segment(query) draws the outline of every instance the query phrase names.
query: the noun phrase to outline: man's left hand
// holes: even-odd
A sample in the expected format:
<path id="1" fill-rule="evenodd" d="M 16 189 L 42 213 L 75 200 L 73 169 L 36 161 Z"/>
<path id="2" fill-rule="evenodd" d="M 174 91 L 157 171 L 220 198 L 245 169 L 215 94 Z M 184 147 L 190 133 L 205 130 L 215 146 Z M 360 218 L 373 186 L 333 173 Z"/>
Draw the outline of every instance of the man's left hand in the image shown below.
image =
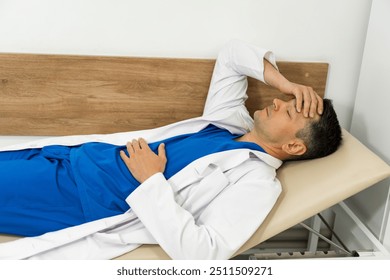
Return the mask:
<path id="1" fill-rule="evenodd" d="M 299 113 L 303 110 L 303 115 L 306 117 L 314 117 L 316 112 L 320 115 L 323 113 L 323 99 L 314 91 L 312 87 L 307 86 L 290 82 L 288 82 L 280 89 L 283 93 L 287 94 L 294 95 L 296 99 L 296 108 Z"/>

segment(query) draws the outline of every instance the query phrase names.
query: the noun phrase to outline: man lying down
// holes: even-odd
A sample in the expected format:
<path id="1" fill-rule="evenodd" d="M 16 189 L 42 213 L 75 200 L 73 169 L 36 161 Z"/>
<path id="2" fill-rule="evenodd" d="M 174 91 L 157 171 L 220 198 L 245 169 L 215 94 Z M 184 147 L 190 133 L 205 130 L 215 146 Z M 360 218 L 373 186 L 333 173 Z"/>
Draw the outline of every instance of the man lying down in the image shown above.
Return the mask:
<path id="1" fill-rule="evenodd" d="M 15 145 L 0 153 L 0 233 L 18 235 L 27 237 L 0 245 L 0 259 L 111 259 L 132 250 L 143 244 L 159 244 L 172 259 L 228 259 L 251 237 L 273 207 L 281 191 L 281 186 L 276 177 L 276 169 L 286 160 L 310 159 L 329 155 L 337 149 L 341 141 L 341 129 L 330 100 L 322 99 L 312 88 L 288 81 L 277 69 L 273 53 L 240 41 L 232 41 L 222 49 L 216 62 L 203 115 L 199 117 L 150 130 L 102 135 L 69 136 L 46 139 L 23 145 Z M 252 120 L 245 106 L 248 75 L 296 98 L 286 102 L 275 98 L 272 105 L 255 112 Z"/>

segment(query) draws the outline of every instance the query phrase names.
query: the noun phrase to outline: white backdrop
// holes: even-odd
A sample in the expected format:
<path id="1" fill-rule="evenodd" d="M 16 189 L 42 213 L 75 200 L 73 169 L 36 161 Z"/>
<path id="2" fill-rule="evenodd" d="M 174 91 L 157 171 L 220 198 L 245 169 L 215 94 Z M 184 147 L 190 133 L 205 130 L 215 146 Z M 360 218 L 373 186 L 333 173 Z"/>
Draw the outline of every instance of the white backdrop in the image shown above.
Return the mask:
<path id="1" fill-rule="evenodd" d="M 279 60 L 314 61 L 325 61 L 330 63 L 330 70 L 326 95 L 334 101 L 342 126 L 348 129 L 350 126 L 371 4 L 371 0 L 297 0 L 293 1 L 281 0 L 141 0 L 0 0 L 0 52 L 48 53 L 106 55 L 184 57 L 215 58 L 218 51 L 225 42 L 233 38 L 241 39 L 273 50 Z"/>

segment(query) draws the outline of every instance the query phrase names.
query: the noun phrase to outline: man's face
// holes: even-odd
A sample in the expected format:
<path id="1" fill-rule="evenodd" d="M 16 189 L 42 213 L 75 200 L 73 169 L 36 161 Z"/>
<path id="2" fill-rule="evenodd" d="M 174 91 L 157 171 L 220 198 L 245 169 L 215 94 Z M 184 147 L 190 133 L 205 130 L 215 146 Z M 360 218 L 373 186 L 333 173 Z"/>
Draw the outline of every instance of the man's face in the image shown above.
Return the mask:
<path id="1" fill-rule="evenodd" d="M 295 104 L 296 100 L 294 99 L 286 102 L 279 99 L 275 99 L 273 104 L 261 110 L 255 111 L 254 116 L 255 125 L 254 129 L 257 135 L 270 144 L 281 145 L 287 143 L 296 137 L 296 133 L 303 128 L 310 122 L 319 118 L 319 114 L 312 118 L 305 118 L 302 112 L 297 112 Z"/>

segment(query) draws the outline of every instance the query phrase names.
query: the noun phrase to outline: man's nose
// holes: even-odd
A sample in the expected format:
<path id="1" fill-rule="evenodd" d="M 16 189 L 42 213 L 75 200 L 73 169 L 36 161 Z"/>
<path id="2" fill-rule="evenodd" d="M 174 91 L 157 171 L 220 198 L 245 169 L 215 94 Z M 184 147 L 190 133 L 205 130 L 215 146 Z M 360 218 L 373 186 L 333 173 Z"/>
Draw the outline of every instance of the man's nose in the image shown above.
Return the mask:
<path id="1" fill-rule="evenodd" d="M 284 106 L 286 102 L 277 98 L 276 97 L 273 101 L 274 110 L 277 111 L 283 106 Z"/>

